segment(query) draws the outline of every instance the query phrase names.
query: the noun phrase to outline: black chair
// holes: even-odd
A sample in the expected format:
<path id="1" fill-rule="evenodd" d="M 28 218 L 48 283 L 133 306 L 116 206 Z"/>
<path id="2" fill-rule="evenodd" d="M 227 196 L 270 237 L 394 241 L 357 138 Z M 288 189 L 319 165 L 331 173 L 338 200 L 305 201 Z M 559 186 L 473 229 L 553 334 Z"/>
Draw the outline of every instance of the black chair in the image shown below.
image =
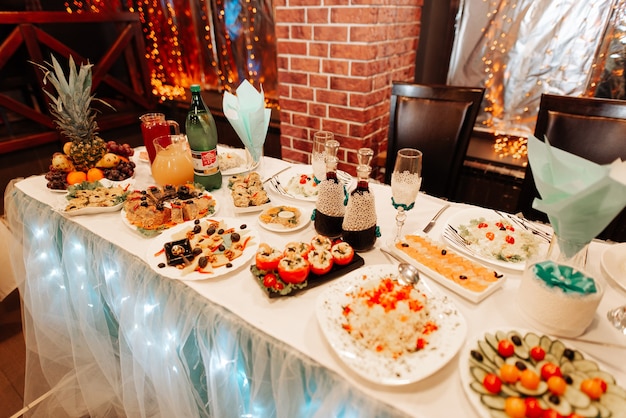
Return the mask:
<path id="1" fill-rule="evenodd" d="M 607 99 L 573 97 L 543 94 L 541 98 L 534 136 L 543 141 L 546 136 L 551 145 L 599 164 L 608 164 L 619 158 L 626 161 L 626 101 Z M 547 215 L 532 208 L 532 203 L 538 194 L 530 167 L 528 166 L 521 186 L 518 209 L 526 218 L 547 222 Z M 621 242 L 626 240 L 626 211 L 623 211 L 598 237 Z"/>
<path id="2" fill-rule="evenodd" d="M 393 82 L 392 86 L 388 142 L 385 169 L 385 183 L 390 184 L 392 171 L 394 167 L 397 151 L 406 147 L 419 149 L 423 153 L 422 180 L 421 190 L 431 195 L 454 200 L 460 173 L 476 118 L 478 114 L 485 89 L 481 88 L 435 85 L 423 85 L 400 82 Z"/>

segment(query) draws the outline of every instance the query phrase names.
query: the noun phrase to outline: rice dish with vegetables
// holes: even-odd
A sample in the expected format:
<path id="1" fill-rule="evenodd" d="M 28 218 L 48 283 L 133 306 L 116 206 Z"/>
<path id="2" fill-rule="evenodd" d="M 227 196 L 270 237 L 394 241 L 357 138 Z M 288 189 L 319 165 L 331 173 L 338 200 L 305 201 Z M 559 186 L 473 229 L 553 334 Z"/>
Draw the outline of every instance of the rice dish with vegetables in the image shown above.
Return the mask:
<path id="1" fill-rule="evenodd" d="M 427 297 L 412 286 L 401 285 L 390 277 L 386 277 L 381 280 L 371 280 L 347 294 L 351 301 L 343 307 L 344 320 L 343 328 L 356 340 L 357 344 L 364 348 L 381 354 L 387 357 L 397 358 L 407 353 L 411 353 L 423 349 L 427 344 L 429 335 L 439 328 L 431 317 Z"/>
<path id="2" fill-rule="evenodd" d="M 318 195 L 318 189 L 317 184 L 314 179 L 313 175 L 301 174 L 292 177 L 289 181 L 286 187 L 286 191 L 290 194 L 294 196 L 312 197 Z"/>
<path id="3" fill-rule="evenodd" d="M 467 225 L 458 225 L 458 233 L 470 244 L 471 248 L 482 255 L 501 261 L 515 263 L 523 262 L 533 255 L 537 254 L 539 246 L 537 239 L 531 232 L 518 228 L 510 222 L 504 219 L 490 220 L 481 217 L 479 218 L 471 219 Z"/>

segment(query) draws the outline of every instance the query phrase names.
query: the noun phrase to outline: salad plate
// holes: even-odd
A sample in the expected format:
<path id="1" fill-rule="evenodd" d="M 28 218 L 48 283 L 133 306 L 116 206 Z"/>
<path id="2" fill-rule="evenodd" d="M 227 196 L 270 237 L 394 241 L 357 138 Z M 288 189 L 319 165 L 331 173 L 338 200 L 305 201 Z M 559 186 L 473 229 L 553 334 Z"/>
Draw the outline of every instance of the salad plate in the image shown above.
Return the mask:
<path id="1" fill-rule="evenodd" d="M 469 208 L 455 214 L 449 218 L 441 236 L 449 245 L 469 256 L 482 262 L 488 263 L 499 268 L 517 271 L 523 271 L 528 257 L 537 254 L 547 251 L 548 242 L 533 234 L 506 217 L 501 216 L 494 211 L 481 208 Z"/>
<path id="2" fill-rule="evenodd" d="M 317 184 L 314 179 L 313 170 L 312 165 L 295 165 L 271 178 L 267 182 L 268 188 L 278 194 L 297 200 L 313 202 L 317 201 Z M 338 170 L 337 175 L 338 179 L 347 187 L 354 181 L 351 175 L 344 171 Z"/>
<path id="3" fill-rule="evenodd" d="M 603 272 L 613 280 L 617 284 L 621 287 L 626 290 L 626 243 L 622 243 L 613 245 L 602 252 L 601 261 L 601 265 Z"/>
<path id="4" fill-rule="evenodd" d="M 618 384 L 610 372 L 601 368 L 599 363 L 569 343 L 565 343 L 555 337 L 522 329 L 488 329 L 470 339 L 461 351 L 459 358 L 459 369 L 463 390 L 478 415 L 484 418 L 507 417 L 505 410 L 506 399 L 510 397 L 520 397 L 526 402 L 526 416 L 548 416 L 537 410 L 539 404 L 544 411 L 550 409 L 565 417 L 575 412 L 581 416 L 618 416 L 626 410 L 626 389 Z M 533 371 L 540 377 L 536 390 L 526 388 L 520 380 L 513 384 L 502 381 L 504 372 L 510 372 L 502 368 L 502 364 L 513 365 L 518 371 L 520 366 Z M 547 382 L 550 376 L 562 374 L 566 384 L 563 394 L 559 395 L 552 393 Z M 601 379 L 606 385 L 606 390 L 595 393 L 597 400 L 588 395 L 594 393 L 594 379 Z M 496 375 L 501 384 L 500 391 L 493 393 L 499 384 L 493 385 L 494 377 L 484 380 L 487 374 Z M 509 344 L 504 344 L 502 349 L 498 348 L 501 340 L 508 340 Z M 513 352 L 506 353 L 505 345 L 512 346 Z M 542 374 L 542 367 L 548 363 L 552 364 Z M 532 412 L 527 408 L 533 408 Z"/>
<path id="5" fill-rule="evenodd" d="M 349 295 L 370 282 L 375 284 L 398 274 L 397 266 L 387 264 L 381 265 L 364 266 L 329 284 L 325 291 L 318 299 L 316 306 L 316 316 L 325 337 L 336 354 L 352 371 L 368 381 L 387 386 L 405 385 L 419 381 L 431 375 L 447 364 L 456 354 L 464 343 L 467 331 L 467 325 L 465 319 L 450 300 L 421 280 L 417 285 L 417 290 L 425 295 L 430 313 L 429 320 L 436 324 L 437 329 L 428 334 L 426 346 L 416 351 L 406 352 L 396 357 L 377 352 L 375 348 L 366 348 L 345 329 L 345 307 L 353 300 Z"/>
<path id="6" fill-rule="evenodd" d="M 280 205 L 282 206 L 272 206 L 264 210 L 258 217 L 258 222 L 261 227 L 272 232 L 292 232 L 300 230 L 308 226 L 311 220 L 311 215 L 310 211 L 304 211 L 301 209 L 293 207 Z"/>
<path id="7" fill-rule="evenodd" d="M 241 267 L 248 264 L 257 251 L 260 240 L 256 230 L 234 218 L 202 219 L 198 224 L 189 221 L 165 231 L 159 236 L 149 242 L 146 254 L 146 260 L 148 264 L 155 272 L 172 279 L 194 281 L 211 279 L 230 274 Z M 172 265 L 168 265 L 165 249 L 166 244 L 174 243 L 184 238 L 199 224 L 205 228 L 209 224 L 213 224 L 226 231 L 223 235 L 223 247 L 210 252 L 214 254 L 222 254 L 232 248 L 234 239 L 231 240 L 232 232 L 239 234 L 240 238 L 239 242 L 246 243 L 242 254 L 225 265 L 213 268 L 211 272 L 202 272 L 197 269 L 185 270 Z M 194 256 L 188 255 L 188 261 L 194 262 Z"/>
<path id="8" fill-rule="evenodd" d="M 217 146 L 218 154 L 218 158 L 220 166 L 220 170 L 223 176 L 227 176 L 245 173 L 250 171 L 255 170 L 259 167 L 261 160 L 255 164 L 251 160 L 245 148 L 233 148 L 220 145 Z"/>

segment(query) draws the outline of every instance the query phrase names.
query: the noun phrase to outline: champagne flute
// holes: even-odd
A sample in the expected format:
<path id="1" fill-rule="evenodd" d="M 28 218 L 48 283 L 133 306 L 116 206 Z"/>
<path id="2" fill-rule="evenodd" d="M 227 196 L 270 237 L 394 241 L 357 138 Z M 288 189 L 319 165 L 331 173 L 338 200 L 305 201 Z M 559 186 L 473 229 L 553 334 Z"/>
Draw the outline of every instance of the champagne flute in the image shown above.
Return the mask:
<path id="1" fill-rule="evenodd" d="M 607 312 L 607 317 L 612 325 L 621 332 L 626 335 L 626 305 L 623 305 L 612 309 Z"/>
<path id="2" fill-rule="evenodd" d="M 326 164 L 325 160 L 326 152 L 326 142 L 330 140 L 334 140 L 334 135 L 332 132 L 324 131 L 319 131 L 314 134 L 314 139 L 311 157 L 311 163 L 313 170 L 315 181 L 319 183 L 326 178 Z"/>
<path id="3" fill-rule="evenodd" d="M 393 206 L 397 209 L 396 220 L 397 230 L 394 242 L 400 241 L 402 237 L 401 232 L 407 216 L 406 211 L 412 209 L 418 193 L 420 189 L 422 180 L 421 174 L 422 166 L 422 152 L 418 150 L 410 148 L 402 148 L 397 154 L 394 169 L 391 176 L 392 202 Z"/>

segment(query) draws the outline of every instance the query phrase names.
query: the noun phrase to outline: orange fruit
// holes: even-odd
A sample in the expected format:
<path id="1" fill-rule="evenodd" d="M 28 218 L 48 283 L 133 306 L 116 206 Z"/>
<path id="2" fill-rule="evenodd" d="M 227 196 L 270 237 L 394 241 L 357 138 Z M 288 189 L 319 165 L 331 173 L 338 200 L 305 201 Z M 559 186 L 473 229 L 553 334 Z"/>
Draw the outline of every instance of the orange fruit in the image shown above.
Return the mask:
<path id="1" fill-rule="evenodd" d="M 97 168 L 93 168 L 89 169 L 87 173 L 87 181 L 92 182 L 97 181 L 104 178 L 104 173 L 101 169 Z"/>
<path id="2" fill-rule="evenodd" d="M 68 184 L 72 185 L 80 183 L 87 180 L 87 175 L 85 172 L 79 171 L 73 171 L 68 173 L 66 180 Z"/>

